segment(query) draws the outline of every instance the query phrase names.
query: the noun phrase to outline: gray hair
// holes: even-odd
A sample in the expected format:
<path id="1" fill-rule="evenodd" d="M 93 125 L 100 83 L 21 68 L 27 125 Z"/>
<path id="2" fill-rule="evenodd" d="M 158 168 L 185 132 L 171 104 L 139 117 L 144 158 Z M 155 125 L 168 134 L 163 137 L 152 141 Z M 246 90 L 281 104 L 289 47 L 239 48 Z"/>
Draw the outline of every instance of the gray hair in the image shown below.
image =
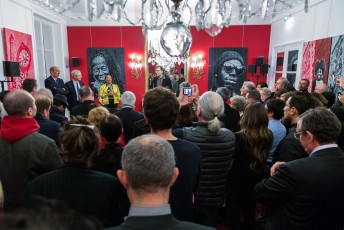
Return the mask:
<path id="1" fill-rule="evenodd" d="M 256 88 L 255 84 L 251 81 L 244 81 L 243 83 L 243 87 L 245 87 L 247 91 L 250 90 L 255 90 Z"/>
<path id="2" fill-rule="evenodd" d="M 125 91 L 121 96 L 121 101 L 122 105 L 125 105 L 134 106 L 134 105 L 136 101 L 136 97 L 134 93 L 130 91 Z"/>
<path id="3" fill-rule="evenodd" d="M 282 81 L 283 88 L 284 88 L 290 84 L 290 83 L 288 79 L 284 77 L 279 77 L 281 78 L 277 79 Z"/>
<path id="4" fill-rule="evenodd" d="M 81 75 L 81 71 L 76 69 L 71 72 L 72 76 L 79 75 Z"/>
<path id="5" fill-rule="evenodd" d="M 232 91 L 226 87 L 220 87 L 216 90 L 216 94 L 217 93 L 221 96 L 224 101 L 226 101 L 231 97 L 232 93 Z"/>
<path id="6" fill-rule="evenodd" d="M 298 122 L 300 126 L 300 132 L 304 134 L 308 131 L 313 134 L 316 140 L 320 144 L 327 144 L 336 142 L 340 134 L 341 128 L 341 124 L 336 115 L 331 111 L 323 107 L 316 107 L 316 108 L 308 110 L 299 116 Z"/>
<path id="7" fill-rule="evenodd" d="M 44 88 L 42 88 L 38 90 L 37 93 L 38 94 L 46 95 L 48 97 L 52 104 L 54 97 L 50 89 Z"/>
<path id="8" fill-rule="evenodd" d="M 269 96 L 271 95 L 271 90 L 269 88 L 265 87 L 260 89 L 259 88 L 259 92 L 263 93 L 264 95 Z"/>
<path id="9" fill-rule="evenodd" d="M 4 98 L 4 107 L 8 115 L 21 117 L 26 116 L 26 113 L 29 108 L 33 108 L 34 106 L 35 100 L 33 96 L 28 92 L 24 90 L 16 90 L 9 92 Z"/>
<path id="10" fill-rule="evenodd" d="M 221 122 L 217 118 L 222 116 L 224 112 L 224 102 L 221 96 L 215 92 L 209 91 L 207 92 L 206 92 L 200 97 L 198 105 L 201 112 L 202 116 L 204 119 L 208 124 L 208 130 L 212 133 L 218 133 L 221 127 Z"/>
<path id="11" fill-rule="evenodd" d="M 139 190 L 150 193 L 156 192 L 156 188 L 168 188 L 171 182 L 173 176 L 175 165 L 175 158 L 174 151 L 170 143 L 164 139 L 155 135 L 143 135 L 131 140 L 124 149 L 122 156 L 122 167 L 126 174 L 129 185 L 134 190 Z"/>
<path id="12" fill-rule="evenodd" d="M 237 95 L 233 97 L 231 97 L 231 103 L 236 106 L 236 109 L 241 112 L 243 111 L 246 103 L 246 100 L 244 96 L 241 96 Z"/>

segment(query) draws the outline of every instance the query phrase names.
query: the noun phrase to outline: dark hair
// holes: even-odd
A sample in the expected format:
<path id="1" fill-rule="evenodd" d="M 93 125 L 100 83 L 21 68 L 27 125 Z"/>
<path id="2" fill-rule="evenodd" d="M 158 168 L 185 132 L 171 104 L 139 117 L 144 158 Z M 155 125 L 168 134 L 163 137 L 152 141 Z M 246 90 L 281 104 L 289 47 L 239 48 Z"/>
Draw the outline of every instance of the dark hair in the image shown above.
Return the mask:
<path id="1" fill-rule="evenodd" d="M 248 104 L 245 108 L 243 115 L 240 121 L 240 133 L 242 133 L 250 145 L 248 150 L 251 156 L 251 161 L 249 167 L 251 171 L 258 172 L 264 167 L 270 149 L 272 144 L 273 138 L 272 132 L 268 128 L 268 119 L 267 112 L 264 107 L 260 102 L 254 102 Z"/>
<path id="2" fill-rule="evenodd" d="M 11 91 L 8 90 L 3 90 L 5 91 L 0 92 L 0 101 L 3 102 L 4 100 L 4 98 L 6 95 L 7 94 Z"/>
<path id="3" fill-rule="evenodd" d="M 177 122 L 179 127 L 188 127 L 192 126 L 192 122 L 194 121 L 194 114 L 190 105 L 183 105 L 182 107 L 181 105 L 177 118 Z"/>
<path id="4" fill-rule="evenodd" d="M 268 84 L 265 82 L 260 82 L 256 85 L 258 86 L 259 84 L 261 88 L 267 87 L 268 89 Z"/>
<path id="5" fill-rule="evenodd" d="M 313 134 L 316 141 L 320 144 L 327 144 L 336 142 L 340 134 L 341 128 L 341 124 L 337 117 L 334 113 L 323 107 L 319 107 L 308 110 L 301 115 L 299 119 L 300 124 L 300 132 L 305 134 L 307 130 L 308 131 Z"/>
<path id="6" fill-rule="evenodd" d="M 50 106 L 51 108 L 51 102 L 48 96 L 41 94 L 35 94 L 34 99 L 35 97 L 35 103 L 37 108 L 37 112 L 41 113 L 42 115 L 44 112 L 44 110 L 48 110 L 49 111 Z"/>
<path id="7" fill-rule="evenodd" d="M 336 107 L 331 107 L 330 110 L 336 115 L 340 122 L 344 122 L 344 108 L 340 106 Z"/>
<path id="8" fill-rule="evenodd" d="M 278 99 L 272 99 L 268 101 L 266 105 L 267 109 L 268 112 L 272 112 L 273 113 L 273 117 L 274 119 L 279 120 L 284 116 L 284 110 L 283 110 L 285 106 L 285 101 Z"/>
<path id="9" fill-rule="evenodd" d="M 325 73 L 325 67 L 326 65 L 324 60 L 317 60 L 314 65 L 314 72 L 316 76 L 319 69 L 321 69 L 323 74 Z"/>
<path id="10" fill-rule="evenodd" d="M 123 128 L 121 120 L 115 115 L 111 114 L 101 120 L 100 124 L 100 128 L 101 136 L 103 136 L 107 142 L 111 143 L 112 142 L 117 142 L 119 138 L 122 133 L 122 128 Z"/>
<path id="11" fill-rule="evenodd" d="M 84 164 L 89 168 L 91 167 L 91 163 L 94 157 L 98 154 L 99 150 L 99 133 L 97 127 L 95 126 L 85 118 L 81 116 L 71 116 L 71 119 L 65 125 L 65 130 L 59 134 L 60 152 L 64 162 L 76 163 L 80 163 Z"/>
<path id="12" fill-rule="evenodd" d="M 335 101 L 335 94 L 333 92 L 329 91 L 325 91 L 325 92 L 320 93 L 326 98 L 328 102 L 327 106 L 328 108 L 332 107 Z"/>
<path id="13" fill-rule="evenodd" d="M 307 82 L 307 86 L 309 86 L 310 83 L 308 79 L 304 78 L 303 78 L 299 81 L 306 81 Z"/>
<path id="14" fill-rule="evenodd" d="M 144 113 L 147 118 L 147 122 L 154 131 L 168 129 L 172 128 L 176 121 L 179 110 L 179 106 L 180 108 L 179 102 L 174 94 L 168 90 L 161 87 L 156 88 L 152 89 L 147 92 L 144 97 L 143 105 L 143 109 Z"/>
<path id="15" fill-rule="evenodd" d="M 274 97 L 279 98 L 281 97 L 281 95 L 289 91 L 287 90 L 283 88 L 284 89 L 280 89 L 275 92 Z"/>
<path id="16" fill-rule="evenodd" d="M 247 93 L 247 98 L 250 98 L 257 102 L 260 102 L 261 100 L 261 96 L 258 90 L 249 90 Z"/>
<path id="17" fill-rule="evenodd" d="M 295 107 L 299 115 L 303 114 L 306 111 L 311 108 L 314 108 L 318 106 L 319 105 L 315 98 L 308 93 L 309 92 L 296 91 L 291 95 L 289 103 L 290 108 L 293 107 Z"/>
<path id="18" fill-rule="evenodd" d="M 22 89 L 23 89 L 31 93 L 32 91 L 33 93 L 34 88 L 37 88 L 37 80 L 33 78 L 27 78 L 23 81 L 22 85 Z"/>

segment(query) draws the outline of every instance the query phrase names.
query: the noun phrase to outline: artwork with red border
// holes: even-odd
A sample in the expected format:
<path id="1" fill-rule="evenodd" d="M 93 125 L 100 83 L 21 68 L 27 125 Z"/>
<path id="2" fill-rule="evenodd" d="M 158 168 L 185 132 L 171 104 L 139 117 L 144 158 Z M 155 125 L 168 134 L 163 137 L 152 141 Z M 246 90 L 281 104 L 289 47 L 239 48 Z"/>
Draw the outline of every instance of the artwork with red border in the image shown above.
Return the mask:
<path id="1" fill-rule="evenodd" d="M 313 91 L 317 83 L 323 83 L 327 84 L 328 78 L 329 65 L 331 49 L 332 38 L 326 38 L 324 39 L 316 40 L 315 51 L 314 63 L 313 82 Z M 318 75 L 319 75 L 319 79 L 320 80 L 316 81 L 317 78 L 317 72 L 321 72 Z"/>
<path id="2" fill-rule="evenodd" d="M 8 90 L 20 89 L 22 86 L 22 82 L 27 78 L 35 78 L 34 69 L 33 55 L 32 48 L 32 36 L 28 34 L 5 28 L 3 28 L 4 43 L 5 53 L 5 59 L 8 61 L 19 62 L 20 72 L 20 77 L 15 77 L 13 82 L 8 82 Z"/>

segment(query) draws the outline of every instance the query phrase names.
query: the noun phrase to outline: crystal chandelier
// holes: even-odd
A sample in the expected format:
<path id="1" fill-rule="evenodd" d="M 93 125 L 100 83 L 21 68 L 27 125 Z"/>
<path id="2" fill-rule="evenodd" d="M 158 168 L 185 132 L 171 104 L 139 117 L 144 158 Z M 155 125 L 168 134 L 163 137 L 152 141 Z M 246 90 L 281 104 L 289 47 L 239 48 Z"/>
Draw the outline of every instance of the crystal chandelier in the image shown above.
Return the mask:
<path id="1" fill-rule="evenodd" d="M 309 0 L 170 0 L 109 0 L 30 0 L 33 2 L 67 18 L 74 19 L 88 19 L 90 22 L 94 19 L 111 19 L 118 23 L 122 19 L 126 20 L 132 25 L 142 25 L 143 32 L 146 36 L 146 31 L 160 29 L 167 23 L 171 21 L 171 9 L 176 6 L 174 2 L 178 2 L 178 6 L 175 10 L 180 14 L 180 21 L 186 26 L 190 26 L 192 20 L 192 24 L 196 26 L 197 30 L 204 30 L 211 36 L 215 36 L 219 34 L 224 27 L 228 27 L 233 19 L 237 19 L 247 23 L 247 20 L 252 17 L 258 17 L 265 19 L 268 17 L 274 17 L 279 13 L 283 12 L 295 6 L 303 3 L 305 12 L 308 12 Z M 77 5 L 85 3 L 85 8 L 84 16 L 76 16 L 73 10 Z M 139 3 L 140 7 L 140 12 L 136 12 L 136 7 Z"/>

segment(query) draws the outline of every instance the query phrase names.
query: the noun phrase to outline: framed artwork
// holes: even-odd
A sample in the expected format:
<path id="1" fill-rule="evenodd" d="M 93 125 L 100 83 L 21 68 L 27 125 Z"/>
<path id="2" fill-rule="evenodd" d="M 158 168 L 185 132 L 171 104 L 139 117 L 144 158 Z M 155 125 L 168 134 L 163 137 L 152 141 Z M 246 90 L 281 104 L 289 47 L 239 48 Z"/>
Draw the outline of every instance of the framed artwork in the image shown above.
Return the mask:
<path id="1" fill-rule="evenodd" d="M 34 67 L 34 63 L 32 49 L 32 36 L 28 34 L 5 28 L 3 29 L 5 57 L 6 61 L 19 62 L 20 76 L 13 78 L 15 82 L 8 82 L 8 89 L 11 90 L 18 89 L 22 88 L 22 84 L 25 78 L 35 78 Z"/>
<path id="2" fill-rule="evenodd" d="M 89 80 L 89 84 L 93 91 L 94 91 L 95 97 L 98 97 L 98 91 L 101 85 L 105 83 L 105 75 L 112 75 L 112 84 L 117 84 L 120 90 L 121 94 L 125 91 L 125 77 L 124 54 L 124 48 L 87 48 L 88 58 L 88 66 Z"/>
<path id="3" fill-rule="evenodd" d="M 328 87 L 331 91 L 335 93 L 336 97 L 335 101 L 335 105 L 339 105 L 338 94 L 339 93 L 344 93 L 342 88 L 339 87 L 336 83 L 336 79 L 344 76 L 344 56 L 343 58 L 344 52 L 344 35 L 340 35 L 332 38 L 331 50 L 328 77 Z"/>
<path id="4" fill-rule="evenodd" d="M 210 48 L 209 53 L 209 63 L 210 65 L 208 79 L 208 89 L 214 91 L 219 87 L 227 87 L 232 90 L 235 94 L 240 95 L 240 89 L 243 83 L 246 79 L 247 53 L 247 48 Z"/>

